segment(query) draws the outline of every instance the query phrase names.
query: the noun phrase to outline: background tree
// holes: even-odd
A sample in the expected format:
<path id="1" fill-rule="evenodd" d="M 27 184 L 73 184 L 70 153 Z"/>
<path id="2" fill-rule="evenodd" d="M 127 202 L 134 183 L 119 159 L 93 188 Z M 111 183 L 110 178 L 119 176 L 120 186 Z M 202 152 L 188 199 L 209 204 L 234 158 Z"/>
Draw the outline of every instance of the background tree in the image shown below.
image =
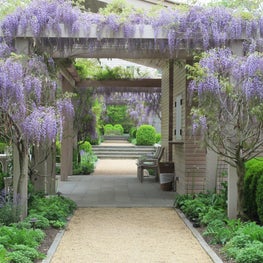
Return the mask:
<path id="1" fill-rule="evenodd" d="M 194 130 L 198 127 L 201 129 L 204 141 L 206 146 L 223 157 L 226 162 L 236 169 L 238 180 L 237 184 L 238 192 L 237 211 L 240 216 L 244 216 L 244 186 L 245 164 L 246 161 L 262 153 L 263 149 L 263 61 L 263 55 L 259 53 L 254 53 L 244 57 L 233 56 L 229 49 L 210 50 L 200 61 L 200 62 L 188 67 L 193 78 L 190 84 L 190 89 L 192 92 L 192 101 L 194 106 L 192 111 Z"/>

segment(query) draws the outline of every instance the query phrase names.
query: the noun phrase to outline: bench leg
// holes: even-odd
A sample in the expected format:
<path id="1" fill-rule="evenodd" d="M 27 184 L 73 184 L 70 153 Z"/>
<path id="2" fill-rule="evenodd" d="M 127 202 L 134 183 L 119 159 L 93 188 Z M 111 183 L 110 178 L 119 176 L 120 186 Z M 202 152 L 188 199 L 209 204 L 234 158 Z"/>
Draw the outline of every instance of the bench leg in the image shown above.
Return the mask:
<path id="1" fill-rule="evenodd" d="M 155 176 L 155 181 L 158 182 L 159 182 L 160 174 L 160 170 L 159 166 L 156 167 Z"/>
<path id="2" fill-rule="evenodd" d="M 138 180 L 142 183 L 143 181 L 143 170 L 142 166 L 138 166 L 137 169 L 137 176 Z"/>

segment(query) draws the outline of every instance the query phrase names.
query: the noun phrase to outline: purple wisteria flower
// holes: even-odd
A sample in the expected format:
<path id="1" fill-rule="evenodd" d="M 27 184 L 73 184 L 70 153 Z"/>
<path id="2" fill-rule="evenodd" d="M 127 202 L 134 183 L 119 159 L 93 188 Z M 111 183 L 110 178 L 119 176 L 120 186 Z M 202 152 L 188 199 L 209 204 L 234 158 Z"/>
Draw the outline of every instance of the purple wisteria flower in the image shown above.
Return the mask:
<path id="1" fill-rule="evenodd" d="M 263 20 L 262 16 L 256 16 L 252 19 L 244 19 L 233 10 L 225 8 L 213 7 L 202 7 L 194 6 L 185 11 L 181 10 L 163 9 L 154 17 L 144 14 L 134 13 L 127 17 L 123 23 L 121 17 L 115 14 L 111 14 L 106 16 L 88 12 L 82 12 L 77 8 L 72 6 L 69 1 L 59 0 L 48 1 L 40 0 L 33 0 L 24 10 L 19 9 L 12 14 L 5 17 L 1 23 L 1 27 L 8 44 L 11 44 L 11 40 L 16 36 L 17 32 L 31 31 L 36 38 L 46 29 L 53 30 L 59 35 L 62 31 L 62 24 L 68 33 L 74 35 L 81 31 L 86 33 L 87 38 L 89 37 L 91 25 L 97 25 L 97 39 L 101 40 L 102 29 L 106 27 L 113 33 L 118 32 L 122 32 L 127 39 L 133 37 L 137 27 L 139 27 L 140 34 L 143 35 L 144 25 L 151 25 L 153 29 L 156 43 L 148 48 L 158 48 L 164 50 L 170 50 L 171 56 L 174 56 L 175 50 L 179 49 L 182 42 L 187 44 L 184 46 L 189 49 L 196 48 L 201 48 L 205 50 L 216 47 L 222 47 L 227 44 L 227 40 L 244 39 L 254 39 L 258 44 L 258 40 L 263 34 Z M 157 44 L 157 37 L 160 32 L 165 35 L 168 40 L 169 48 L 166 48 L 162 40 Z M 98 45 L 98 41 L 91 45 Z M 131 41 L 129 48 L 133 48 Z M 257 44 L 257 49 L 261 46 Z"/>
<path id="2" fill-rule="evenodd" d="M 55 94 L 56 90 L 56 86 L 50 76 L 43 58 L 35 56 L 31 58 L 16 56 L 12 56 L 6 59 L 0 60 L 0 112 L 5 117 L 2 124 L 5 126 L 5 131 L 7 134 L 12 131 L 13 137 L 15 133 L 18 138 L 30 143 L 37 143 L 48 140 L 54 141 L 58 132 L 60 129 L 62 115 L 60 113 L 61 109 L 63 110 L 63 114 L 73 113 L 73 107 L 70 98 L 62 99 L 60 101 L 60 106 L 58 107 L 56 103 L 56 98 Z M 8 126 L 12 130 L 8 131 Z M 17 127 L 13 131 L 12 127 Z"/>

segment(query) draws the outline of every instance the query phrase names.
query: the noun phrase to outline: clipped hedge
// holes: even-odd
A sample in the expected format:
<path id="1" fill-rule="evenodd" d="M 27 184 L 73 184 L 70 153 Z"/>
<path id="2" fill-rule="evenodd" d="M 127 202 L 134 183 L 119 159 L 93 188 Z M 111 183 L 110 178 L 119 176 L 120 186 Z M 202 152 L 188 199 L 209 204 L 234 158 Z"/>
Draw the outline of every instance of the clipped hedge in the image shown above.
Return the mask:
<path id="1" fill-rule="evenodd" d="M 138 129 L 136 135 L 137 146 L 138 145 L 154 145 L 156 141 L 156 131 L 154 127 L 150 125 L 141 125 Z"/>
<path id="2" fill-rule="evenodd" d="M 256 199 L 257 192 L 259 179 L 263 177 L 263 158 L 255 158 L 246 162 L 246 172 L 244 182 L 244 193 L 245 203 L 244 205 L 245 211 L 248 217 L 252 220 L 258 221 L 259 219 L 259 214 L 258 207 Z M 262 212 L 263 214 L 263 210 L 262 208 Z M 262 187 L 261 190 L 262 192 Z"/>
<path id="3" fill-rule="evenodd" d="M 161 134 L 160 133 L 156 133 L 155 139 L 156 138 L 155 142 L 158 143 L 161 141 Z"/>
<path id="4" fill-rule="evenodd" d="M 104 127 L 104 135 L 106 135 L 110 134 L 113 130 L 114 129 L 112 124 L 106 124 Z"/>
<path id="5" fill-rule="evenodd" d="M 110 124 L 106 124 L 104 127 L 104 135 L 122 135 L 124 133 L 124 129 L 122 125 L 120 124 L 116 124 L 114 125 Z"/>
<path id="6" fill-rule="evenodd" d="M 131 138 L 133 139 L 136 138 L 137 128 L 136 127 L 132 127 L 129 132 L 130 139 Z"/>
<path id="7" fill-rule="evenodd" d="M 90 143 L 91 142 L 86 141 L 82 142 L 83 141 L 79 142 L 79 150 L 82 151 L 86 152 L 87 153 L 91 153 L 92 151 L 92 147 Z"/>
<path id="8" fill-rule="evenodd" d="M 114 128 L 114 132 L 115 131 L 121 135 L 124 133 L 124 129 L 122 125 L 120 124 L 115 124 L 113 128 Z"/>
<path id="9" fill-rule="evenodd" d="M 259 219 L 262 225 L 263 225 L 263 176 L 261 176 L 258 181 L 257 186 L 256 195 L 256 199 L 257 211 Z M 262 241 L 263 243 L 263 240 Z"/>

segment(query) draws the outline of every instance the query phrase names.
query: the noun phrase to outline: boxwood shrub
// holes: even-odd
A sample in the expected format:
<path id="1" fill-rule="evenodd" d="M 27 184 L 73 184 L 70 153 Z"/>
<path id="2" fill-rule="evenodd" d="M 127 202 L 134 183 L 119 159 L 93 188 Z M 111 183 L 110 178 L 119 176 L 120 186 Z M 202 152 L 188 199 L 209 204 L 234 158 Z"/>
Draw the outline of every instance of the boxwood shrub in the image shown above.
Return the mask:
<path id="1" fill-rule="evenodd" d="M 107 124 L 105 125 L 104 126 L 104 135 L 109 135 L 113 130 L 114 129 L 112 124 Z"/>
<path id="2" fill-rule="evenodd" d="M 258 183 L 259 179 L 263 176 L 263 158 L 255 158 L 246 162 L 246 171 L 244 185 L 244 195 L 245 201 L 244 208 L 246 213 L 248 217 L 252 220 L 258 221 L 259 219 L 258 211 L 258 207 L 256 199 L 257 188 L 259 188 Z M 262 212 L 263 214 L 263 210 L 262 208 Z"/>
<path id="3" fill-rule="evenodd" d="M 120 124 L 115 124 L 113 128 L 115 129 L 113 130 L 117 132 L 115 133 L 122 135 L 124 133 L 124 129 L 122 125 Z"/>
<path id="4" fill-rule="evenodd" d="M 141 125 L 138 129 L 136 135 L 137 146 L 138 145 L 154 145 L 156 141 L 156 131 L 154 127 L 150 125 Z"/>
<path id="5" fill-rule="evenodd" d="M 155 142 L 158 143 L 161 141 L 161 134 L 160 133 L 156 133 L 156 137 L 155 135 L 156 139 Z"/>
<path id="6" fill-rule="evenodd" d="M 116 124 L 114 125 L 110 124 L 106 124 L 104 127 L 104 135 L 122 135 L 124 133 L 124 129 L 122 125 L 120 124 Z"/>
<path id="7" fill-rule="evenodd" d="M 256 193 L 256 199 L 257 211 L 259 219 L 262 225 L 263 225 L 263 177 L 262 175 L 258 181 Z M 263 240 L 262 241 L 263 243 Z"/>

